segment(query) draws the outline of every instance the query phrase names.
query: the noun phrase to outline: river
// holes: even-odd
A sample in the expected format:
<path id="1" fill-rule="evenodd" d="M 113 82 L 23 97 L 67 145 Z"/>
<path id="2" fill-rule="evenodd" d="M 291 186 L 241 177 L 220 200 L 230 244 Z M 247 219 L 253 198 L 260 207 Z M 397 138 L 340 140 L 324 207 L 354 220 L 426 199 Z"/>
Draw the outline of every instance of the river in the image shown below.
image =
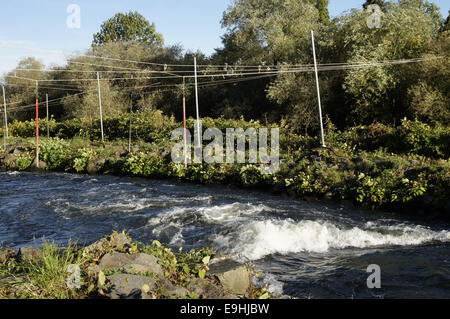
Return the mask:
<path id="1" fill-rule="evenodd" d="M 133 239 L 149 243 L 154 238 L 174 248 L 182 247 L 188 249 L 209 246 L 221 254 L 226 254 L 237 260 L 250 262 L 264 273 L 259 282 L 268 282 L 273 293 L 305 298 L 450 298 L 450 224 L 443 222 L 407 217 L 392 213 L 367 212 L 327 203 L 311 203 L 277 196 L 262 192 L 222 187 L 212 187 L 146 179 L 106 176 L 92 176 L 52 173 L 48 174 L 5 172 L 0 174 L 0 243 L 11 248 L 41 244 L 44 239 L 66 245 L 69 239 L 88 244 L 115 230 L 127 230 Z M 381 267 L 381 289 L 367 289 L 367 267 L 374 264 Z"/>

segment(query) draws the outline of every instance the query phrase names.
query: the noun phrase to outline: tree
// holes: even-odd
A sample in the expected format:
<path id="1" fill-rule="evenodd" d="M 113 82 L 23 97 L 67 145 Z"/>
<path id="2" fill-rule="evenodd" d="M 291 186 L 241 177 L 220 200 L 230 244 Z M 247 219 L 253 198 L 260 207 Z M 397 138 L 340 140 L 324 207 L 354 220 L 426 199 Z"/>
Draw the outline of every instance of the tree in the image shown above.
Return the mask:
<path id="1" fill-rule="evenodd" d="M 443 31 L 450 31 L 450 11 L 449 9 L 449 13 L 447 18 L 445 22 L 444 23 L 442 30 Z"/>
<path id="2" fill-rule="evenodd" d="M 402 0 L 397 3 L 391 2 L 387 3 L 385 9 L 380 28 L 372 29 L 367 26 L 367 18 L 370 13 L 359 10 L 353 10 L 348 14 L 337 19 L 333 27 L 335 31 L 330 32 L 330 45 L 335 48 L 336 56 L 340 56 L 343 62 L 349 62 L 353 64 L 414 58 L 419 58 L 431 51 L 438 36 L 441 18 L 436 14 L 435 8 L 426 1 L 420 0 Z M 417 68 L 417 64 L 406 64 L 404 65 L 395 65 L 377 66 L 351 69 L 345 73 L 342 85 L 346 94 L 347 103 L 352 105 L 352 117 L 359 123 L 369 123 L 375 121 L 379 121 L 391 124 L 396 122 L 408 114 L 409 106 L 408 89 L 417 82 L 417 77 L 412 76 L 414 68 Z"/>
<path id="3" fill-rule="evenodd" d="M 81 95 L 67 95 L 62 101 L 62 103 L 66 112 L 70 117 L 94 120 L 99 118 L 99 103 L 97 87 L 97 83 L 93 81 L 81 85 L 85 94 Z M 100 85 L 102 101 L 102 111 L 104 117 L 110 117 L 126 111 L 130 104 L 128 97 L 123 95 L 121 91 L 114 89 L 108 81 L 101 81 Z"/>
<path id="4" fill-rule="evenodd" d="M 383 11 L 385 7 L 385 1 L 381 0 L 365 0 L 367 1 L 363 4 L 363 8 L 366 9 L 371 5 L 378 5 Z"/>
<path id="5" fill-rule="evenodd" d="M 163 43 L 163 36 L 157 32 L 154 23 L 151 24 L 147 19 L 137 12 L 131 12 L 127 13 L 119 13 L 114 16 L 103 23 L 101 27 L 101 31 L 95 34 L 92 45 L 97 46 L 110 42 L 117 42 L 121 41 L 126 42 L 136 42 L 146 44 L 146 45 L 160 47 Z"/>
<path id="6" fill-rule="evenodd" d="M 247 58 L 247 62 L 259 63 L 266 62 L 267 65 L 276 65 L 285 62 L 291 62 L 298 59 L 299 53 L 305 52 L 305 46 L 310 47 L 310 30 L 317 30 L 320 24 L 319 19 L 319 11 L 307 0 L 302 1 L 294 0 L 235 0 L 232 6 L 230 6 L 223 16 L 222 25 L 228 29 L 228 33 L 233 42 L 240 50 L 243 56 Z"/>
<path id="7" fill-rule="evenodd" d="M 16 67 L 17 71 L 15 72 L 9 72 L 5 78 L 5 84 L 7 88 L 6 96 L 9 101 L 13 101 L 15 104 L 9 108 L 11 112 L 9 116 L 9 120 L 29 120 L 35 118 L 35 110 L 32 106 L 35 104 L 36 96 L 36 83 L 33 81 L 25 80 L 24 78 L 40 80 L 45 79 L 45 74 L 39 71 L 44 68 L 44 65 L 39 61 L 32 57 L 28 57 L 21 60 Z M 40 96 L 39 98 L 42 102 L 42 90 L 39 90 Z"/>
<path id="8" fill-rule="evenodd" d="M 311 30 L 320 30 L 323 25 L 320 21 L 328 19 L 327 5 L 328 1 L 294 0 L 235 0 L 224 14 L 222 24 L 229 30 L 223 38 L 224 48 L 218 52 L 219 57 L 215 59 L 235 65 L 243 64 L 260 65 L 262 71 L 274 70 L 274 65 L 282 69 L 285 65 L 302 64 L 308 64 L 312 61 L 311 40 Z M 313 115 L 317 115 L 317 108 L 310 108 L 310 95 L 307 89 L 293 89 L 299 84 L 305 88 L 312 82 L 307 78 L 295 75 L 293 76 L 279 76 L 278 80 L 266 79 L 240 84 L 242 90 L 237 93 L 234 88 L 232 92 L 234 106 L 230 104 L 237 113 L 254 118 L 254 114 L 259 114 L 258 119 L 263 120 L 279 121 L 286 114 L 291 121 L 293 125 L 303 130 L 314 126 L 311 119 Z M 224 112 L 231 113 L 230 108 L 224 105 Z M 288 98 L 284 92 L 296 92 Z M 249 97 L 248 92 L 252 92 L 253 101 Z M 240 100 L 236 101 L 235 96 L 239 96 Z M 302 116 L 293 116 L 300 113 Z M 227 101 L 231 102 L 228 96 Z"/>
<path id="9" fill-rule="evenodd" d="M 330 19 L 329 11 L 328 8 L 329 0 L 310 0 L 310 3 L 316 7 L 316 8 L 319 12 L 319 17 L 321 22 L 324 23 L 328 23 Z"/>

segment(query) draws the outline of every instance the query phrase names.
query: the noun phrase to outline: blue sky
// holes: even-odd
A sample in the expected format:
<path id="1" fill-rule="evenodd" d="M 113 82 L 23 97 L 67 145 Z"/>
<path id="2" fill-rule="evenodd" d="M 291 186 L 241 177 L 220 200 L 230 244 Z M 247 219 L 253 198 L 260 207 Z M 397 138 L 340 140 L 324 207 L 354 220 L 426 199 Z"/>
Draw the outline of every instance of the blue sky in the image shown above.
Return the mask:
<path id="1" fill-rule="evenodd" d="M 180 43 L 185 49 L 200 50 L 209 54 L 222 45 L 220 37 L 224 32 L 220 24 L 223 12 L 232 1 L 229 0 L 80 0 L 16 0 L 12 1 L 3 1 L 1 10 L 2 14 L 0 21 L 0 74 L 11 70 L 23 56 L 35 56 L 47 65 L 52 63 L 61 64 L 68 52 L 86 50 L 91 43 L 93 34 L 99 30 L 101 23 L 118 12 L 127 12 L 131 10 L 136 10 L 142 14 L 150 21 L 156 24 L 157 31 L 163 34 L 166 44 L 173 44 Z M 338 15 L 344 11 L 355 7 L 360 8 L 364 0 L 330 0 L 329 10 L 332 16 Z M 65 23 L 69 14 L 66 10 L 70 4 L 78 4 L 81 9 L 81 29 L 69 29 Z M 450 0 L 433 0 L 441 7 L 444 17 L 450 9 Z"/>

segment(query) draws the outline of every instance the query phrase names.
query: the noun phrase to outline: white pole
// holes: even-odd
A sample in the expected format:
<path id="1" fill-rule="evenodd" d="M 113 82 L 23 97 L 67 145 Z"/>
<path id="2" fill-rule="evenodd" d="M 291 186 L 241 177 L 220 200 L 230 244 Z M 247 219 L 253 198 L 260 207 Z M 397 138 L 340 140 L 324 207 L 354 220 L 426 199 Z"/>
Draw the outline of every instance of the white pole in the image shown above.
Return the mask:
<path id="1" fill-rule="evenodd" d="M 8 127 L 7 112 L 6 105 L 6 101 L 5 88 L 6 87 L 2 86 L 3 93 L 4 107 L 5 124 L 5 128 L 6 138 L 10 137 L 9 136 Z"/>
<path id="2" fill-rule="evenodd" d="M 99 103 L 100 121 L 101 127 L 101 131 L 102 141 L 104 144 L 104 137 L 103 124 L 102 107 L 101 95 L 100 84 L 100 79 L 99 72 L 97 72 L 98 89 Z"/>
<path id="3" fill-rule="evenodd" d="M 186 118 L 186 106 L 185 87 L 185 78 L 183 75 L 183 98 L 182 102 L 183 110 L 183 117 L 184 135 L 184 151 L 185 167 L 187 168 L 188 161 L 187 154 L 187 137 Z"/>
<path id="4" fill-rule="evenodd" d="M 319 80 L 317 64 L 315 48 L 314 33 L 311 29 L 311 32 L 312 43 L 314 62 L 317 91 L 318 99 L 319 112 L 320 122 L 321 131 L 322 145 L 324 147 L 326 147 L 324 133 L 323 120 L 322 113 L 321 100 L 320 93 Z"/>
<path id="5" fill-rule="evenodd" d="M 133 107 L 133 95 L 131 92 L 131 100 L 130 115 L 130 119 L 129 136 L 129 151 L 127 152 L 131 153 L 131 145 L 132 129 L 132 123 Z"/>
<path id="6" fill-rule="evenodd" d="M 198 91 L 197 72 L 197 61 L 195 56 L 194 59 L 194 65 L 195 71 L 194 69 L 195 75 L 195 86 L 196 106 L 197 123 L 198 139 L 198 144 L 199 149 L 201 149 L 202 143 L 202 138 L 201 140 L 202 133 L 200 127 L 199 105 L 198 100 Z"/>
<path id="7" fill-rule="evenodd" d="M 47 127 L 47 134 L 48 138 L 50 137 L 49 134 L 49 116 L 48 101 L 48 94 L 46 94 L 46 111 Z"/>

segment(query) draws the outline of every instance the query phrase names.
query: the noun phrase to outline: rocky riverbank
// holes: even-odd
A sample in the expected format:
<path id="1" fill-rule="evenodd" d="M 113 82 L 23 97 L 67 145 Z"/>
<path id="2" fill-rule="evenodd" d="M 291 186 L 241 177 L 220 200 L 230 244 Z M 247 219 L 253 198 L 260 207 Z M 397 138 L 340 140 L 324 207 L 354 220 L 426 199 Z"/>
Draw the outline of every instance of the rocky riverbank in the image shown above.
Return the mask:
<path id="1" fill-rule="evenodd" d="M 175 252 L 156 241 L 149 245 L 133 241 L 124 233 L 114 233 L 86 247 L 79 247 L 75 244 L 70 244 L 65 247 L 59 247 L 50 243 L 45 243 L 42 248 L 22 248 L 18 251 L 0 247 L 0 298 L 74 299 L 236 299 L 265 299 L 273 297 L 268 292 L 268 286 L 255 288 L 254 279 L 260 275 L 247 264 L 241 264 L 225 257 L 220 258 L 207 248 L 185 252 L 181 250 Z"/>
<path id="2" fill-rule="evenodd" d="M 103 144 L 81 139 L 66 140 L 52 138 L 42 140 L 39 167 L 36 164 L 35 147 L 32 140 L 15 139 L 0 154 L 0 170 L 19 171 L 47 171 L 92 174 L 102 174 L 171 179 L 180 181 L 213 185 L 223 185 L 266 190 L 277 194 L 309 200 L 328 201 L 370 210 L 388 210 L 410 215 L 416 215 L 442 219 L 450 219 L 450 203 L 449 196 L 450 168 L 448 160 L 431 160 L 423 157 L 375 154 L 362 152 L 358 155 L 354 154 L 346 154 L 338 148 L 318 149 L 304 149 L 304 156 L 297 159 L 282 159 L 280 171 L 273 175 L 262 175 L 258 165 L 244 164 L 213 164 L 209 165 L 191 164 L 186 168 L 171 161 L 171 143 L 141 143 L 133 147 L 131 153 L 127 151 L 128 144 L 121 140 Z"/>

